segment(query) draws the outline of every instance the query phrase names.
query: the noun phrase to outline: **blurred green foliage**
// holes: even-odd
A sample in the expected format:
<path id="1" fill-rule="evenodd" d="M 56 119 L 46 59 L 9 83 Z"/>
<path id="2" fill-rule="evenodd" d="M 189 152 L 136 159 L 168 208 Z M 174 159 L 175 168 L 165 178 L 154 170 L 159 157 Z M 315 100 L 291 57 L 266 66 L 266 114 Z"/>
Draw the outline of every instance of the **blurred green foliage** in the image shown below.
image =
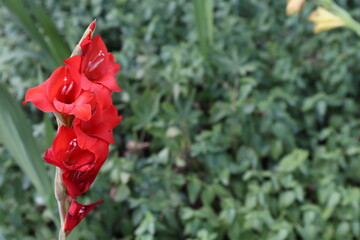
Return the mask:
<path id="1" fill-rule="evenodd" d="M 202 1 L 116 0 L 112 1 L 96 0 L 61 1 L 37 1 L 50 16 L 69 46 L 75 46 L 87 25 L 96 17 L 98 24 L 97 30 L 122 66 L 118 79 L 123 92 L 112 96 L 124 119 L 115 132 L 116 145 L 112 146 L 110 156 L 90 191 L 80 199 L 86 204 L 103 198 L 106 202 L 95 209 L 79 226 L 71 239 L 172 240 L 240 240 L 329 239 L 348 240 L 360 238 L 360 110 L 359 106 L 360 40 L 351 30 L 343 29 L 313 35 L 311 24 L 305 20 L 314 6 L 309 2 L 299 16 L 285 17 L 285 1 L 255 0 L 213 1 L 213 25 L 204 35 L 206 39 L 199 39 L 198 5 Z M 4 146 L 0 145 L 0 239 L 54 239 L 57 231 L 50 214 L 57 210 L 47 208 L 31 184 L 28 177 L 22 173 Z M 36 40 L 29 36 L 6 8 L 0 6 L 0 80 L 20 102 L 26 90 L 44 81 L 50 72 L 40 59 L 44 50 Z M 48 147 L 48 117 L 29 104 L 23 107 L 33 125 L 32 129 L 42 151 Z M 353 0 L 338 0 L 339 4 L 348 9 L 355 18 L 360 18 L 360 2 Z"/>

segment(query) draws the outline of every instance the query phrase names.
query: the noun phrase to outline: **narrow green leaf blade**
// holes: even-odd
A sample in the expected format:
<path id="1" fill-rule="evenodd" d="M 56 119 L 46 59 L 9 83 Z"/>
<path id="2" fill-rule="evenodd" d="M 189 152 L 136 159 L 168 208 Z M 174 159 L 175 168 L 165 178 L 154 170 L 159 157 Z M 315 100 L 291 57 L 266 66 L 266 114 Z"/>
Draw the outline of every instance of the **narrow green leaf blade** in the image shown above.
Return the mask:
<path id="1" fill-rule="evenodd" d="M 63 60 L 68 58 L 71 54 L 69 46 L 59 32 L 54 23 L 45 10 L 38 5 L 35 1 L 28 1 L 32 14 L 37 21 L 38 26 L 43 30 L 45 36 L 44 40 L 46 43 L 52 55 L 59 65 L 61 65 Z"/>
<path id="2" fill-rule="evenodd" d="M 200 43 L 200 48 L 202 52 L 207 59 L 208 55 L 208 54 L 213 43 L 213 0 L 195 0 L 193 1 L 194 5 L 194 15 L 198 38 Z"/>
<path id="3" fill-rule="evenodd" d="M 45 67 L 47 67 L 50 71 L 61 65 L 63 60 L 67 58 L 70 54 L 70 50 L 69 47 L 64 39 L 60 34 L 56 28 L 54 23 L 48 15 L 45 10 L 40 7 L 35 1 L 13 0 L 3 0 L 4 4 L 19 21 L 32 38 L 38 42 L 42 48 L 43 56 L 44 60 L 43 62 Z"/>
<path id="4" fill-rule="evenodd" d="M 5 5 L 17 19 L 22 25 L 27 32 L 40 44 L 43 50 L 44 56 L 42 57 L 46 60 L 43 62 L 48 69 L 53 69 L 57 67 L 59 65 L 54 57 L 50 55 L 52 53 L 51 52 L 47 43 L 44 36 L 40 33 L 36 24 L 32 18 L 31 19 L 30 13 L 27 9 L 25 5 L 25 2 L 20 0 L 3 0 L 3 1 Z"/>
<path id="5" fill-rule="evenodd" d="M 49 114 L 44 114 L 44 118 L 43 119 L 45 126 L 45 142 L 44 144 L 46 148 L 50 148 L 53 140 L 55 138 L 56 134 L 56 133 L 52 125 L 52 123 Z"/>
<path id="6" fill-rule="evenodd" d="M 3 1 L 5 5 L 11 12 L 20 22 L 25 28 L 41 45 L 45 45 L 45 42 L 42 36 L 38 30 L 34 22 L 31 18 L 25 6 L 23 1 L 19 0 L 3 0 Z"/>
<path id="7" fill-rule="evenodd" d="M 24 113 L 16 101 L 9 93 L 4 85 L 0 83 L 0 140 L 11 154 L 24 173 L 28 175 L 40 195 L 47 199 L 52 190 L 49 177 L 47 175 L 45 168 L 45 164 L 42 160 L 41 154 L 33 136 L 32 135 L 31 125 L 27 121 Z"/>

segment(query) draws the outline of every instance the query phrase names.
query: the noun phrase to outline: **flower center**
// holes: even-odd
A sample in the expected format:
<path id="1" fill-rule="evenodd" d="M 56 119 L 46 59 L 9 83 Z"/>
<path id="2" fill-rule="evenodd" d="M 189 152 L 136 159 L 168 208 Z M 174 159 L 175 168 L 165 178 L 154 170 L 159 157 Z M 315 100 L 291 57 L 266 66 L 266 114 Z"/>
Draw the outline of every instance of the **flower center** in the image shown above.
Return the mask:
<path id="1" fill-rule="evenodd" d="M 70 80 L 66 77 L 64 77 L 63 80 L 63 86 L 58 91 L 57 99 L 62 102 L 67 104 L 72 103 L 74 99 L 73 99 L 74 97 L 72 93 L 75 86 L 75 82 L 72 80 Z"/>
<path id="2" fill-rule="evenodd" d="M 65 153 L 70 154 L 76 149 L 78 145 L 77 143 L 77 139 L 75 138 L 71 140 L 69 144 L 68 148 Z"/>
<path id="3" fill-rule="evenodd" d="M 105 60 L 105 55 L 101 49 L 99 52 L 93 60 L 94 61 L 89 61 L 87 66 L 86 71 L 91 72 L 97 68 L 100 64 L 101 63 Z"/>

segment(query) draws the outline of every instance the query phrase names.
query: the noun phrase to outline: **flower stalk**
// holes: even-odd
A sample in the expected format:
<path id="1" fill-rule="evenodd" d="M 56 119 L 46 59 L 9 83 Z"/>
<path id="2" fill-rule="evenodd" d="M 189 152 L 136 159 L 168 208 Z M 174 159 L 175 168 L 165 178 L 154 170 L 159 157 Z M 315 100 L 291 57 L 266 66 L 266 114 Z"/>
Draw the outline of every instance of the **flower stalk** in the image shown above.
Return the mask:
<path id="1" fill-rule="evenodd" d="M 55 195 L 58 205 L 60 220 L 61 227 L 59 232 L 59 236 L 58 240 L 66 240 L 67 238 L 65 233 L 64 228 L 65 217 L 71 204 L 72 198 L 66 195 L 66 189 L 61 178 L 61 171 L 62 170 L 57 167 L 56 168 L 55 178 L 54 185 L 54 191 Z"/>

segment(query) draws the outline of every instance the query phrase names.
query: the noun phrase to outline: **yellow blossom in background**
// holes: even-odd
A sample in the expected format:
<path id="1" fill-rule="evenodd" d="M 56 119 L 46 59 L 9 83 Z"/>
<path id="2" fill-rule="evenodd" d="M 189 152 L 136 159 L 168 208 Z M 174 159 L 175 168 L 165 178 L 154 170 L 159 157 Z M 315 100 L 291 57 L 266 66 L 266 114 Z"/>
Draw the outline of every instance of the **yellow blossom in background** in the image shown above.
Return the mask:
<path id="1" fill-rule="evenodd" d="M 314 23 L 314 33 L 317 33 L 335 28 L 340 27 L 345 25 L 344 21 L 340 18 L 332 13 L 321 7 L 319 7 L 311 13 L 308 18 L 308 20 Z"/>
<path id="2" fill-rule="evenodd" d="M 289 16 L 295 14 L 296 14 L 302 9 L 305 2 L 305 0 L 288 0 L 287 6 L 286 9 L 286 14 Z"/>

